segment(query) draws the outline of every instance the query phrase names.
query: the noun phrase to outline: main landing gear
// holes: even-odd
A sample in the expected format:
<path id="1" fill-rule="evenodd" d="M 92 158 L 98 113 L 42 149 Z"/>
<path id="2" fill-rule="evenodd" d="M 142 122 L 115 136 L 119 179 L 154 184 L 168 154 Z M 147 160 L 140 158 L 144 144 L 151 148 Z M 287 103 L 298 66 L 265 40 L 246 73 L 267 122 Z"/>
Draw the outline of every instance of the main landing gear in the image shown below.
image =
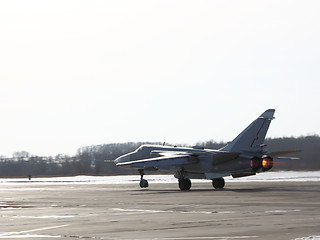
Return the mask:
<path id="1" fill-rule="evenodd" d="M 185 176 L 183 168 L 181 171 L 177 171 L 174 176 L 178 179 L 178 185 L 180 189 L 180 190 L 185 191 L 186 191 L 190 190 L 191 186 L 191 180 L 187 177 Z"/>
<path id="2" fill-rule="evenodd" d="M 186 191 L 190 190 L 191 186 L 191 180 L 188 178 L 181 178 L 177 181 L 179 182 L 179 186 L 180 190 L 185 191 Z"/>
<path id="3" fill-rule="evenodd" d="M 181 178 L 177 181 L 179 181 L 179 186 L 180 190 L 185 191 L 186 191 L 190 190 L 191 186 L 191 182 L 189 178 Z M 220 178 L 212 179 L 212 184 L 215 189 L 220 189 L 224 188 L 225 184 L 225 182 L 223 178 L 222 177 Z"/>
<path id="4" fill-rule="evenodd" d="M 148 186 L 148 181 L 145 179 L 143 179 L 144 171 L 143 169 L 139 169 L 140 177 L 141 175 L 140 183 L 140 187 L 143 188 L 147 188 Z"/>
<path id="5" fill-rule="evenodd" d="M 218 178 L 212 179 L 212 184 L 215 189 L 221 189 L 225 186 L 225 182 L 223 178 L 221 177 L 222 178 Z"/>
<path id="6" fill-rule="evenodd" d="M 176 177 L 178 178 L 178 184 L 181 191 L 186 191 L 190 190 L 191 186 L 191 180 L 184 175 L 183 172 L 177 172 L 175 176 Z M 212 179 L 212 184 L 215 189 L 220 189 L 224 188 L 225 184 L 225 180 L 221 177 L 222 178 L 218 178 Z M 139 184 L 141 188 L 147 188 L 148 186 L 148 182 L 147 180 L 143 178 L 144 174 L 144 170 L 143 169 L 139 169 L 140 177 L 141 175 L 140 183 L 141 184 Z"/>

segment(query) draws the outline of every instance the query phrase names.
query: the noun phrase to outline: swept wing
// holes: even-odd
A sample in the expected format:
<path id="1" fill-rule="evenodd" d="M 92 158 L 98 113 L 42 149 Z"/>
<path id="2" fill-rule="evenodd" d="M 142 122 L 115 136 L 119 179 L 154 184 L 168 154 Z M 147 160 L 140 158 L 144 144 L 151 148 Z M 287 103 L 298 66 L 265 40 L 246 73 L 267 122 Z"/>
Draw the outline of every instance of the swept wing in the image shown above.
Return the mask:
<path id="1" fill-rule="evenodd" d="M 129 166 L 131 167 L 140 169 L 141 168 L 156 168 L 170 166 L 180 166 L 192 164 L 200 162 L 199 161 L 199 159 L 191 154 L 175 154 L 173 155 L 163 156 L 151 158 L 132 161 L 120 163 L 117 163 L 117 166 Z"/>

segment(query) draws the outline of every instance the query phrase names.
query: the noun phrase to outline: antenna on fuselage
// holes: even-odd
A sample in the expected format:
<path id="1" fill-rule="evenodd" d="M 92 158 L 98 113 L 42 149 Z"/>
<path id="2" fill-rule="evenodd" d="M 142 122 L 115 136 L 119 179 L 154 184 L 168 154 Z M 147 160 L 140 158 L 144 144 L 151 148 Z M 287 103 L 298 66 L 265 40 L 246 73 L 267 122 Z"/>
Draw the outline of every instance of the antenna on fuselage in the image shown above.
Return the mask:
<path id="1" fill-rule="evenodd" d="M 163 142 L 163 146 L 165 146 L 165 143 L 167 142 Z"/>

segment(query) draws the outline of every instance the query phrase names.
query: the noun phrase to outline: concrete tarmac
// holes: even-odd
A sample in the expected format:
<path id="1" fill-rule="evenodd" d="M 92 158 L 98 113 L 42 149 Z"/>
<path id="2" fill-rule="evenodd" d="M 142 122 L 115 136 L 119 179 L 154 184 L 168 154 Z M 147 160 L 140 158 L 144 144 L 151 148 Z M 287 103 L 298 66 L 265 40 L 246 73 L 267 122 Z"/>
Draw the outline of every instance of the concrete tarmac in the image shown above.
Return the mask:
<path id="1" fill-rule="evenodd" d="M 191 239 L 293 239 L 311 236 L 320 236 L 320 182 L 253 182 L 247 183 L 227 182 L 224 190 L 213 190 L 210 182 L 204 183 L 194 183 L 190 191 L 183 192 L 179 190 L 177 184 L 150 184 L 149 189 L 141 189 L 135 184 L 118 185 L 96 184 L 31 184 L 27 183 L 21 184 L 0 185 L 0 239 L 99 239 L 151 239 L 156 240 Z"/>

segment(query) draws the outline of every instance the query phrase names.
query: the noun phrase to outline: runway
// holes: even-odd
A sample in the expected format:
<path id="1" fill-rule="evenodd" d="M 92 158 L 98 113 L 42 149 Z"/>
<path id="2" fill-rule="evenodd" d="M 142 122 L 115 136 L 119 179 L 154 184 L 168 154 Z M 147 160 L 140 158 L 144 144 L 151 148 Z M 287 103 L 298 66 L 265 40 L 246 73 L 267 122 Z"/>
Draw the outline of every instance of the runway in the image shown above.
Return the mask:
<path id="1" fill-rule="evenodd" d="M 106 239 L 145 239 L 160 240 L 183 239 L 308 239 L 319 239 L 320 233 L 320 182 L 227 182 L 225 190 L 213 190 L 210 182 L 194 182 L 191 191 L 183 192 L 178 189 L 177 184 L 171 183 L 151 183 L 149 189 L 140 189 L 137 184 L 76 184 L 54 183 L 31 184 L 25 182 L 16 184 L 0 184 L 0 239 Z"/>

